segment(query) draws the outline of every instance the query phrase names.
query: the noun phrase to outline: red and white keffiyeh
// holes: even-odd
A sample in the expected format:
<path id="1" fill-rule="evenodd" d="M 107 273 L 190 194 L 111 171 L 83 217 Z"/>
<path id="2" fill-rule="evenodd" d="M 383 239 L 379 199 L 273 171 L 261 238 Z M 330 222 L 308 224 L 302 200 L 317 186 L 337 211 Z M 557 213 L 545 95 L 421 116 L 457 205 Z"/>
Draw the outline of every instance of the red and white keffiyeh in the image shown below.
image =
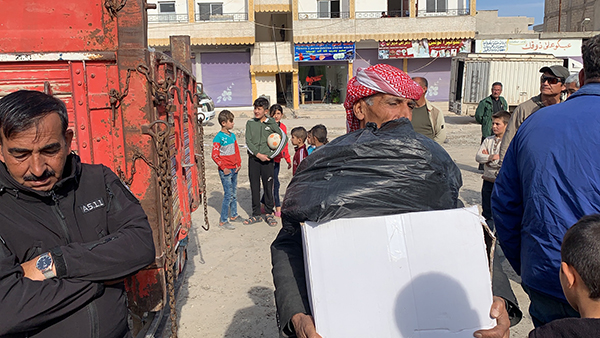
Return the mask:
<path id="1" fill-rule="evenodd" d="M 423 89 L 407 74 L 395 67 L 385 64 L 379 64 L 363 69 L 359 68 L 355 76 L 348 82 L 346 98 L 344 104 L 347 115 L 347 133 L 360 129 L 360 122 L 355 116 L 353 110 L 354 104 L 359 100 L 377 93 L 383 93 L 405 98 L 417 100 L 423 94 Z"/>

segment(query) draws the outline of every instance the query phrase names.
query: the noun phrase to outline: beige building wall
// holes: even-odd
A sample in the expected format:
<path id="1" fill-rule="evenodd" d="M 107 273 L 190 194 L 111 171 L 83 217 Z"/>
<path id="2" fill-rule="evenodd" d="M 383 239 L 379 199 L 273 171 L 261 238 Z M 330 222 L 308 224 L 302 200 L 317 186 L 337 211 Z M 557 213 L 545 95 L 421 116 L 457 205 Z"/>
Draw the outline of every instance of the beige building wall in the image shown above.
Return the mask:
<path id="1" fill-rule="evenodd" d="M 571 32 L 594 31 L 600 30 L 600 1 L 596 0 L 545 0 L 544 32 Z M 559 28 L 560 21 L 560 30 Z"/>
<path id="2" fill-rule="evenodd" d="M 498 10 L 478 10 L 475 16 L 477 33 L 481 35 L 488 34 L 520 34 L 535 33 L 528 27 L 534 24 L 535 18 L 525 17 L 526 16 L 506 17 L 498 17 Z"/>
<path id="3" fill-rule="evenodd" d="M 276 78 L 274 74 L 262 75 L 257 74 L 255 78 L 256 80 L 256 88 L 257 94 L 256 92 L 257 97 L 265 95 L 265 96 L 269 96 L 269 104 L 271 105 L 277 102 L 276 83 Z"/>

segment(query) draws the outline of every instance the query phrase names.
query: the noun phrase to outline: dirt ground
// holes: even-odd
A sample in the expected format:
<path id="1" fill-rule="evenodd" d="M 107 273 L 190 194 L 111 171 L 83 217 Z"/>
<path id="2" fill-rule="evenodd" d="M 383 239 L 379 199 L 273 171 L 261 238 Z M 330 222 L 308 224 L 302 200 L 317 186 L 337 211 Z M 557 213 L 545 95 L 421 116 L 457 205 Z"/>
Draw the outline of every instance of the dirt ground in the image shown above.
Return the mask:
<path id="1" fill-rule="evenodd" d="M 210 231 L 203 230 L 204 216 L 202 208 L 193 213 L 193 224 L 188 251 L 189 259 L 185 277 L 177 300 L 179 317 L 179 338 L 204 337 L 226 337 L 239 338 L 278 337 L 274 300 L 269 246 L 281 227 L 270 227 L 263 222 L 247 226 L 235 222 L 236 229 L 232 231 L 217 228 L 223 193 L 216 166 L 210 157 L 213 138 L 220 129 L 215 118 L 204 127 L 208 207 Z M 480 140 L 480 127 L 472 117 L 446 113 L 447 142 L 443 145 L 462 171 L 463 185 L 459 196 L 467 206 L 480 204 L 481 174 L 474 159 Z M 298 118 L 293 118 L 290 110 L 283 121 L 289 130 L 297 126 L 303 126 L 308 129 L 317 124 L 327 125 L 330 140 L 345 133 L 345 113 L 341 106 L 323 105 L 301 106 L 295 113 Z M 247 170 L 247 156 L 244 146 L 245 121 L 252 116 L 252 111 L 233 111 L 236 116 L 234 131 L 241 147 L 242 159 L 242 168 L 238 177 L 238 211 L 244 218 L 251 214 L 251 201 Z M 519 284 L 520 279 L 505 261 L 504 265 L 523 311 L 527 313 L 528 299 Z M 526 337 L 532 326 L 529 316 L 525 313 L 525 318 L 516 326 L 511 329 L 511 337 Z M 280 175 L 282 199 L 292 174 L 283 163 Z M 441 109 L 448 108 L 443 104 L 435 104 Z"/>

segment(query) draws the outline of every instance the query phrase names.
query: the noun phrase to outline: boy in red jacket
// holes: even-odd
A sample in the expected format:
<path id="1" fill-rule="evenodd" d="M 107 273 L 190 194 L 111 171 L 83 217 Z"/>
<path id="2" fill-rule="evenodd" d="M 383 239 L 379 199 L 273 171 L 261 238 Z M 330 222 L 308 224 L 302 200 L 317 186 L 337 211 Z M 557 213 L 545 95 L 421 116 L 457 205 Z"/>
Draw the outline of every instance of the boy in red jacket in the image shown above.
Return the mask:
<path id="1" fill-rule="evenodd" d="M 297 168 L 303 159 L 308 156 L 308 152 L 306 147 L 305 142 L 307 138 L 307 130 L 303 127 L 294 127 L 291 132 L 291 142 L 295 148 L 295 152 L 293 160 L 293 175 L 295 175 Z"/>
<path id="2" fill-rule="evenodd" d="M 237 214 L 237 176 L 241 166 L 241 158 L 238 145 L 235 134 L 231 131 L 234 126 L 234 114 L 227 110 L 224 110 L 219 113 L 218 120 L 222 128 L 213 140 L 212 158 L 219 168 L 219 173 L 224 191 L 224 195 L 219 223 L 219 227 L 223 229 L 233 230 L 236 228 L 228 221 L 242 221 L 242 217 Z"/>

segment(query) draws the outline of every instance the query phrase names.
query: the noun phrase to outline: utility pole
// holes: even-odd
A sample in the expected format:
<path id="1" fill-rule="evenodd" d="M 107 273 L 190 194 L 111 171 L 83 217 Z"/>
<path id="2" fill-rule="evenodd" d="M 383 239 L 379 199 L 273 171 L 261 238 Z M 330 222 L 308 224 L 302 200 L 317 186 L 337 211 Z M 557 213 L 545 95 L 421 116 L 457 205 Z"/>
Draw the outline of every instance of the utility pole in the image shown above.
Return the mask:
<path id="1" fill-rule="evenodd" d="M 558 21 L 558 32 L 562 31 L 561 30 L 561 22 L 562 6 L 562 0 L 559 0 L 559 4 Z"/>

